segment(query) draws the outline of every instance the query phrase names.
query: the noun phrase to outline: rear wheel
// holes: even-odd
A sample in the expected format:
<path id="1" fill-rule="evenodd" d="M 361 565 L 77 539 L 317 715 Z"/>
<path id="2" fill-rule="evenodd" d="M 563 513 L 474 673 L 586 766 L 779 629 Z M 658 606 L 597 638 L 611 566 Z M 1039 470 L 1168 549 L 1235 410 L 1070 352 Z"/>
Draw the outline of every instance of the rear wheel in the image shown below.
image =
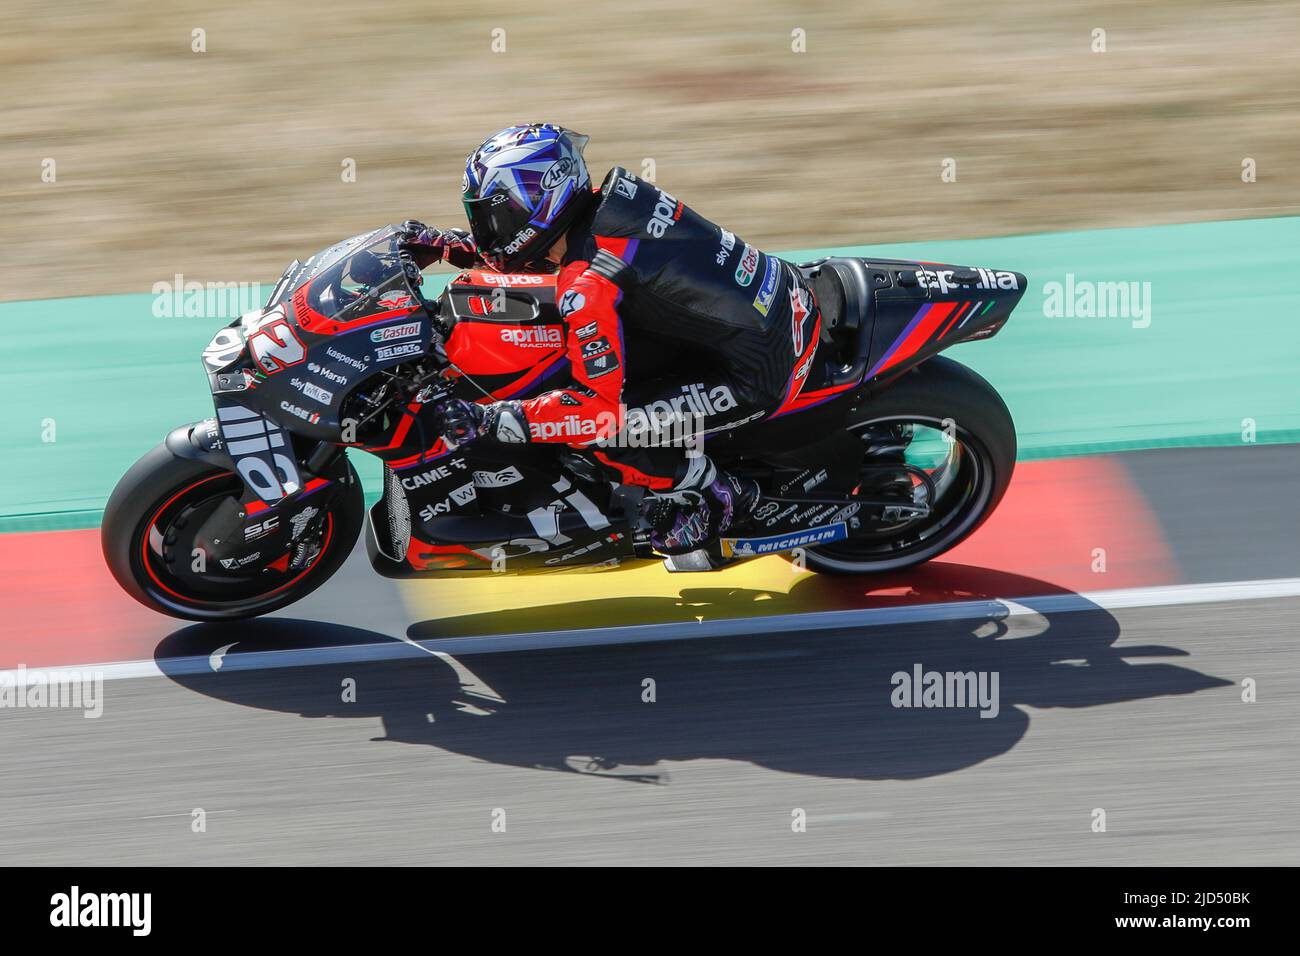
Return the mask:
<path id="1" fill-rule="evenodd" d="M 231 570 L 195 560 L 195 537 L 205 520 L 227 499 L 240 497 L 243 485 L 235 474 L 198 461 L 176 457 L 162 444 L 143 457 L 121 478 L 107 505 L 100 535 L 106 562 L 119 584 L 135 599 L 154 610 L 188 620 L 213 621 L 246 618 L 264 614 L 297 601 L 329 579 L 350 553 L 364 522 L 364 502 L 359 480 L 349 464 L 340 489 L 327 499 L 328 490 L 316 493 L 328 504 L 323 515 L 313 516 L 314 531 L 307 531 L 291 549 L 281 554 L 266 554 L 252 566 Z"/>
<path id="2" fill-rule="evenodd" d="M 848 428 L 862 440 L 862 462 L 857 495 L 874 501 L 898 499 L 899 507 L 886 510 L 883 520 L 866 522 L 843 541 L 808 549 L 806 564 L 817 571 L 855 574 L 894 571 L 927 561 L 947 551 L 977 529 L 995 509 L 1005 493 L 1015 465 L 1016 439 L 1013 422 L 1003 400 L 987 382 L 973 371 L 945 357 L 936 357 L 909 372 L 859 409 Z"/>

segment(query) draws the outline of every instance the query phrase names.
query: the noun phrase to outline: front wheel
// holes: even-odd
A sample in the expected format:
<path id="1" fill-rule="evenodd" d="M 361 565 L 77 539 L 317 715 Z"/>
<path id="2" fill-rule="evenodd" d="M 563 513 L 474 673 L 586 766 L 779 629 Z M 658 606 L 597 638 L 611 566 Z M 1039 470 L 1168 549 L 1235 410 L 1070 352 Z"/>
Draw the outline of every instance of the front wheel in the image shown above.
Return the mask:
<path id="1" fill-rule="evenodd" d="M 847 427 L 862 440 L 862 462 L 857 493 L 873 501 L 898 499 L 898 508 L 886 510 L 882 521 L 865 523 L 842 541 L 806 550 L 806 564 L 817 571 L 852 574 L 889 572 L 919 564 L 944 553 L 975 531 L 991 514 L 1006 492 L 1014 467 L 1017 446 L 1014 424 L 1003 400 L 986 380 L 971 370 L 945 357 L 936 357 L 906 373 L 854 413 Z"/>
<path id="2" fill-rule="evenodd" d="M 101 542 L 107 565 L 117 581 L 132 597 L 149 608 L 179 618 L 202 621 L 235 620 L 265 614 L 301 599 L 329 578 L 350 554 L 364 522 L 364 501 L 359 479 L 349 463 L 333 495 L 319 521 L 319 551 L 292 568 L 284 557 L 269 555 L 254 568 L 240 568 L 237 573 L 195 561 L 195 536 L 207 517 L 227 499 L 240 497 L 243 485 L 237 475 L 203 462 L 177 457 L 161 444 L 138 461 L 118 483 L 107 505 L 101 529 Z"/>

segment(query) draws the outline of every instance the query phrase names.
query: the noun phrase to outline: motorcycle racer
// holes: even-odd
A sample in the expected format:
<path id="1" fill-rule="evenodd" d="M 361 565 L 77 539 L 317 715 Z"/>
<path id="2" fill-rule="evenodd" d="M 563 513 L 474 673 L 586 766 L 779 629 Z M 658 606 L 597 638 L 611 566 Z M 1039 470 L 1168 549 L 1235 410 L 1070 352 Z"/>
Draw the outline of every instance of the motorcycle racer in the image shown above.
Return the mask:
<path id="1" fill-rule="evenodd" d="M 560 442 L 586 447 L 623 482 L 650 490 L 651 543 L 664 554 L 681 554 L 705 547 L 750 513 L 758 497 L 757 485 L 718 468 L 698 447 L 698 439 L 765 418 L 797 395 L 808 373 L 820 334 L 821 316 L 812 291 L 793 266 L 752 246 L 703 217 L 659 187 L 616 166 L 594 190 L 581 152 L 588 138 L 550 123 L 506 128 L 486 141 L 468 157 L 462 187 L 471 232 L 434 230 L 414 220 L 407 222 L 407 242 L 423 266 L 439 258 L 463 269 L 481 262 L 500 273 L 558 269 L 556 297 L 565 324 L 573 383 L 527 400 L 478 404 L 449 399 L 438 409 L 442 433 L 458 444 L 486 434 L 504 442 Z"/>

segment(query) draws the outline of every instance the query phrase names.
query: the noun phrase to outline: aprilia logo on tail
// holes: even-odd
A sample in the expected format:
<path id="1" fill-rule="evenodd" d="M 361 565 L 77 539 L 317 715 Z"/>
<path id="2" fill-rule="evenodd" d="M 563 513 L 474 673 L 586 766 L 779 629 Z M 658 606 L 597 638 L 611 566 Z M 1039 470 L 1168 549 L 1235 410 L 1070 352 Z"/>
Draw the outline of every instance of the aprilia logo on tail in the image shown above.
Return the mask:
<path id="1" fill-rule="evenodd" d="M 970 289 L 994 291 L 999 290 L 1015 291 L 1019 289 L 1017 276 L 1012 272 L 998 272 L 982 268 L 973 270 L 978 276 L 976 283 L 960 283 L 953 281 L 954 270 L 917 270 L 915 274 L 920 288 L 934 289 L 944 294 L 954 290 Z"/>

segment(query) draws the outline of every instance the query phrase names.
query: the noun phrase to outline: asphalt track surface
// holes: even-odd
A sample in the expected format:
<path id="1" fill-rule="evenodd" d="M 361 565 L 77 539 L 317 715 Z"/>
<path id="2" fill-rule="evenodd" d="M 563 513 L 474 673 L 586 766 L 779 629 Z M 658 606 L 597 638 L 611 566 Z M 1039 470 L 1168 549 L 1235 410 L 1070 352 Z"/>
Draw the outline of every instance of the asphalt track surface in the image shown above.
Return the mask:
<path id="1" fill-rule="evenodd" d="M 38 864 L 481 863 L 1296 864 L 1300 859 L 1295 729 L 1300 723 L 1300 653 L 1296 652 L 1300 547 L 1294 503 L 1295 447 L 1163 451 L 1119 456 L 1128 483 L 1148 504 L 1143 550 L 1127 570 L 1116 538 L 1110 579 L 1085 592 L 1083 577 L 1038 556 L 1039 577 L 978 561 L 938 563 L 912 575 L 897 603 L 922 613 L 911 621 L 885 617 L 892 604 L 867 606 L 853 627 L 771 629 L 758 617 L 724 636 L 682 640 L 734 610 L 740 587 L 672 576 L 675 598 L 647 598 L 635 606 L 641 616 L 659 606 L 663 641 L 547 647 L 544 635 L 523 650 L 458 635 L 501 632 L 505 623 L 545 625 L 562 612 L 521 606 L 441 618 L 420 601 L 421 585 L 380 581 L 357 554 L 330 585 L 276 617 L 235 629 L 185 625 L 152 617 L 88 662 L 134 659 L 134 647 L 149 647 L 147 676 L 106 681 L 104 716 L 90 721 L 74 710 L 8 709 L 0 723 L 6 771 L 0 790 L 0 834 L 12 859 Z M 925 670 L 998 672 L 999 712 L 892 707 L 891 676 L 920 664 Z M 1184 604 L 1203 582 L 1288 579 L 1286 597 Z M 797 612 L 802 591 L 826 608 L 842 586 L 808 574 L 799 583 L 739 597 Z M 1065 510 L 1087 509 L 1080 520 L 1104 540 L 1113 502 L 1061 494 L 1062 517 L 1046 538 L 1074 548 Z M 313 666 L 240 667 L 262 652 L 299 647 L 302 666 L 328 648 L 381 650 Z M 568 606 L 583 623 L 617 623 L 588 592 Z M 1127 586 L 1165 595 L 1135 607 L 1103 597 Z M 925 601 L 959 601 L 966 614 L 926 614 Z M 1021 526 L 1034 496 L 1022 492 L 1007 514 Z M 192 832 L 193 809 L 206 811 L 206 832 Z M 355 680 L 356 702 L 341 700 L 344 681 Z M 642 702 L 645 679 L 655 681 L 655 703 Z M 1106 832 L 1093 832 L 1096 809 L 1106 810 Z M 806 813 L 807 832 L 792 832 L 795 812 Z M 1257 701 L 1242 701 L 1245 680 L 1254 681 Z"/>

